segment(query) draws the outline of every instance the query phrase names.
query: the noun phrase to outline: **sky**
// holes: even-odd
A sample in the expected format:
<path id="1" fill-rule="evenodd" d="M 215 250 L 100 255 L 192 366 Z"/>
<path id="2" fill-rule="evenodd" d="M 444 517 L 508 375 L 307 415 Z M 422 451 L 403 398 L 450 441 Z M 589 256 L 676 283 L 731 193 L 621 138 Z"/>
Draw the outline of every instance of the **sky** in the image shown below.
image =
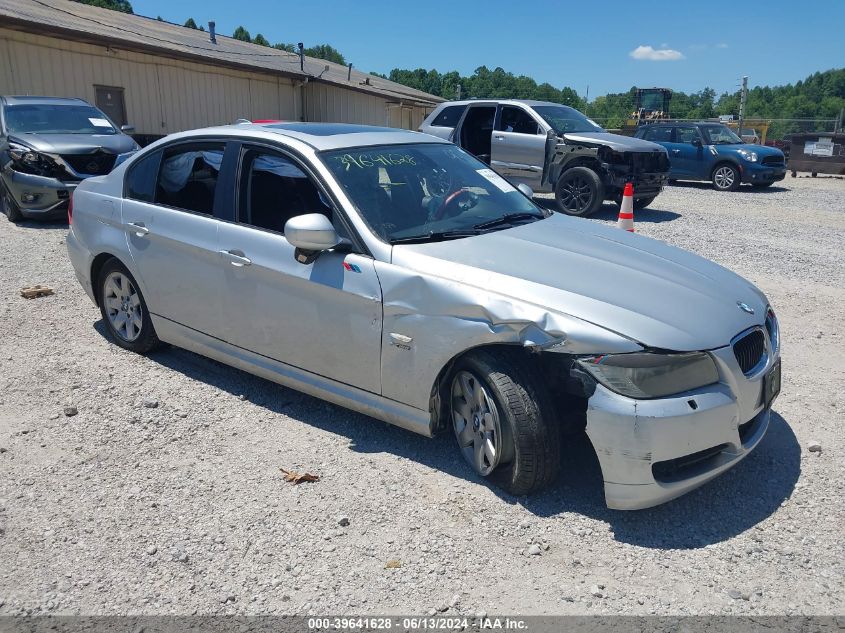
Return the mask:
<path id="1" fill-rule="evenodd" d="M 574 0 L 429 0 L 422 2 L 375 0 L 240 0 L 131 0 L 135 13 L 182 24 L 190 16 L 200 25 L 215 19 L 218 33 L 229 35 L 241 24 L 254 36 L 259 32 L 271 42 L 301 42 L 308 46 L 323 43 L 334 45 L 360 71 L 386 73 L 393 68 L 455 70 L 466 76 L 482 65 L 526 75 L 559 88 L 569 86 L 585 97 L 589 85 L 589 98 L 637 87 L 660 86 L 691 93 L 711 86 L 718 94 L 737 91 L 741 76 L 749 75 L 749 86 L 790 84 L 817 71 L 845 67 L 845 0 L 769 0 L 757 3 L 666 1 L 652 5 L 625 0 Z"/>

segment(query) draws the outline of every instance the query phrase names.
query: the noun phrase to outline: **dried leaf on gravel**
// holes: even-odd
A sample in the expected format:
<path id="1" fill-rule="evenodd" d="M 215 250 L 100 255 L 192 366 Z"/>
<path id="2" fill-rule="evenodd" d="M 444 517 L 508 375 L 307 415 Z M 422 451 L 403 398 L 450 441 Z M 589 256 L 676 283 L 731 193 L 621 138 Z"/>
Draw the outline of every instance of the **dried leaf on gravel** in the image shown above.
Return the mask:
<path id="1" fill-rule="evenodd" d="M 402 565 L 400 560 L 396 559 L 389 559 L 385 565 L 386 570 L 387 569 L 394 569 L 401 568 Z"/>
<path id="2" fill-rule="evenodd" d="M 290 471 L 280 467 L 280 469 L 284 475 L 285 481 L 295 484 L 299 484 L 305 482 L 319 482 L 320 476 L 309 473 L 299 473 L 295 471 Z"/>
<path id="3" fill-rule="evenodd" d="M 20 288 L 20 292 L 21 296 L 27 299 L 32 299 L 45 296 L 53 295 L 54 291 L 47 286 L 42 285 L 37 285 Z"/>

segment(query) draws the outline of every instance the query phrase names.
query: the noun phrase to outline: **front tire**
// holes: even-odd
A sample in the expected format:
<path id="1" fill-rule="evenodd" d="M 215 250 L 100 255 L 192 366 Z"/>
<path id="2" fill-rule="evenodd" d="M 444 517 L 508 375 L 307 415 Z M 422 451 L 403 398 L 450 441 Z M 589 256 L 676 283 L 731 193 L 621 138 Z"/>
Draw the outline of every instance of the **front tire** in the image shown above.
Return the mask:
<path id="1" fill-rule="evenodd" d="M 6 216 L 9 222 L 16 223 L 22 220 L 23 218 L 19 208 L 8 191 L 5 186 L 0 185 L 0 202 L 2 205 L 3 212 Z"/>
<path id="2" fill-rule="evenodd" d="M 146 354 L 162 345 L 153 327 L 145 301 L 136 281 L 126 267 L 117 258 L 112 258 L 104 264 L 100 272 L 97 286 L 100 310 L 110 338 L 114 343 L 123 348 L 139 354 Z"/>
<path id="3" fill-rule="evenodd" d="M 739 171 L 734 165 L 722 163 L 724 164 L 717 165 L 712 174 L 712 180 L 714 188 L 718 191 L 736 191 L 739 187 L 741 183 Z"/>
<path id="4" fill-rule="evenodd" d="M 456 363 L 449 382 L 449 409 L 458 446 L 466 460 L 480 476 L 487 478 L 511 494 L 519 496 L 532 493 L 550 484 L 557 476 L 560 465 L 560 437 L 552 425 L 546 399 L 538 387 L 539 383 L 527 364 L 511 353 L 503 352 L 480 351 L 468 354 Z"/>
<path id="5" fill-rule="evenodd" d="M 656 198 L 656 196 L 652 197 L 635 199 L 633 203 L 633 210 L 641 210 L 646 208 L 653 203 Z"/>
<path id="6" fill-rule="evenodd" d="M 562 213 L 572 216 L 587 216 L 595 212 L 601 207 L 605 194 L 604 187 L 597 173 L 588 167 L 578 166 L 564 171 L 559 178 L 555 187 L 555 198 L 559 209 Z"/>

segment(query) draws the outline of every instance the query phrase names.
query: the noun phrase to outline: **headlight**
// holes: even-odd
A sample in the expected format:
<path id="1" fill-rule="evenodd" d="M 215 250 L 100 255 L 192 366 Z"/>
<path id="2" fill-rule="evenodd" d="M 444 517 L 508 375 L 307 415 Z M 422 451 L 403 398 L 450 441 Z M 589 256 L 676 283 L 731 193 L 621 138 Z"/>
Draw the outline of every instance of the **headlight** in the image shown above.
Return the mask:
<path id="1" fill-rule="evenodd" d="M 750 162 L 757 162 L 758 158 L 756 152 L 745 150 L 738 150 L 743 159 Z"/>
<path id="2" fill-rule="evenodd" d="M 28 147 L 15 143 L 9 143 L 9 153 L 13 160 L 29 163 L 37 163 L 39 159 L 39 154 Z"/>
<path id="3" fill-rule="evenodd" d="M 49 155 L 43 154 L 23 145 L 16 143 L 9 143 L 9 154 L 14 162 L 18 163 L 26 172 L 47 175 L 56 168 L 56 163 Z"/>
<path id="4" fill-rule="evenodd" d="M 772 350 L 775 355 L 779 350 L 779 324 L 776 316 L 772 308 L 770 306 L 767 310 L 765 325 L 769 337 Z"/>
<path id="5" fill-rule="evenodd" d="M 579 359 L 579 364 L 604 386 L 620 394 L 638 399 L 655 398 L 676 394 L 717 382 L 719 377 L 715 364 L 709 354 L 700 352 L 679 354 L 635 353 L 597 356 Z"/>

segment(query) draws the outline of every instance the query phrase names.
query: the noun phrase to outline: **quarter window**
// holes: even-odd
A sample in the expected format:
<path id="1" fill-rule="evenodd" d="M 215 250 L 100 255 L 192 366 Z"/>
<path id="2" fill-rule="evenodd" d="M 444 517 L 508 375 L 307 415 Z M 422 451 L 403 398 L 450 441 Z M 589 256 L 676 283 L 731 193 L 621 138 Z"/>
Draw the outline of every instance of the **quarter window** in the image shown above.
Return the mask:
<path id="1" fill-rule="evenodd" d="M 467 106 L 465 105 L 456 105 L 454 106 L 447 106 L 435 117 L 430 126 L 443 127 L 455 127 Z"/>
<path id="2" fill-rule="evenodd" d="M 306 173 L 292 160 L 282 154 L 249 148 L 244 154 L 242 163 L 239 212 L 239 221 L 245 224 L 282 233 L 286 222 L 291 218 L 302 214 L 321 213 L 333 220 L 332 207 L 320 190 Z"/>
<path id="3" fill-rule="evenodd" d="M 503 106 L 501 114 L 496 130 L 501 131 L 533 135 L 538 133 L 539 127 L 536 121 L 526 111 L 521 108 L 510 106 Z"/>
<path id="4" fill-rule="evenodd" d="M 197 143 L 188 145 L 183 145 L 165 150 L 161 162 L 156 189 L 155 203 L 204 214 L 212 215 L 224 150 L 224 143 Z"/>
<path id="5" fill-rule="evenodd" d="M 129 169 L 126 179 L 125 196 L 128 198 L 144 202 L 152 203 L 154 201 L 156 189 L 156 178 L 158 173 L 161 156 L 161 152 L 156 151 L 136 161 Z"/>

